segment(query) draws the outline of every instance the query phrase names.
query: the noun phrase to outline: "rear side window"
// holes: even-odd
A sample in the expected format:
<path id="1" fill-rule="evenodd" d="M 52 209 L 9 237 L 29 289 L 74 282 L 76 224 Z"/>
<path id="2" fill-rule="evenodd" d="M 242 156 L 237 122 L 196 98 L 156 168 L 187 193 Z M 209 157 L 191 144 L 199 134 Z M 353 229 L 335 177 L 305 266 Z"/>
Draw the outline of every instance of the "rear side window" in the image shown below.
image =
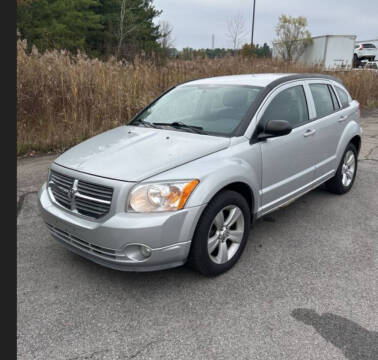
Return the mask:
<path id="1" fill-rule="evenodd" d="M 341 102 L 343 108 L 349 106 L 349 98 L 347 93 L 343 90 L 337 86 L 335 86 L 335 88 Z"/>
<path id="2" fill-rule="evenodd" d="M 298 126 L 308 121 L 309 120 L 307 104 L 304 91 L 303 86 L 299 85 L 284 90 L 279 93 L 271 102 L 266 109 L 262 117 L 261 122 L 263 127 L 270 120 L 285 120 L 289 122 L 293 128 Z"/>
<path id="3" fill-rule="evenodd" d="M 330 85 L 328 85 L 328 88 L 330 92 L 332 99 L 334 107 L 335 111 L 336 110 L 340 109 L 340 106 L 336 96 L 334 92 L 334 91 Z"/>
<path id="4" fill-rule="evenodd" d="M 318 118 L 326 116 L 334 112 L 334 107 L 330 91 L 327 84 L 310 84 L 310 88 L 313 98 L 315 106 L 316 112 Z"/>

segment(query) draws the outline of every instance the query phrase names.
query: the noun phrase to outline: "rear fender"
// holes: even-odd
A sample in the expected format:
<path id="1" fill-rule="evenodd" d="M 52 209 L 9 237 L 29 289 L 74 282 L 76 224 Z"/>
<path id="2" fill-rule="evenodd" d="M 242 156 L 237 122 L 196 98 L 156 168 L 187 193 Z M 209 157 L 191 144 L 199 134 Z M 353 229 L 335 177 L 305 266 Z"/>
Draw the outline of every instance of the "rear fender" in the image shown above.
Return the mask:
<path id="1" fill-rule="evenodd" d="M 361 128 L 358 122 L 353 120 L 349 122 L 346 126 L 340 139 L 337 148 L 336 156 L 337 162 L 335 163 L 339 164 L 341 160 L 345 150 L 351 139 L 357 135 L 361 137 L 362 133 Z"/>

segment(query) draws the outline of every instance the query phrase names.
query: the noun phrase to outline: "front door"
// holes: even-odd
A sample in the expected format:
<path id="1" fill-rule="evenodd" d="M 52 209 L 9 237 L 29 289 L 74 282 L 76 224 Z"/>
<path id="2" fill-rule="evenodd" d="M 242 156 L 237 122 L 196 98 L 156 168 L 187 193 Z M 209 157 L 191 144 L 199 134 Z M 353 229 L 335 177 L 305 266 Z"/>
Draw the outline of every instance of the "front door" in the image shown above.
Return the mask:
<path id="1" fill-rule="evenodd" d="M 259 121 L 259 126 L 264 126 L 268 120 L 286 120 L 292 125 L 293 129 L 291 133 L 287 135 L 267 139 L 267 140 L 260 142 L 262 158 L 262 187 L 260 193 L 262 197 L 262 205 L 258 212 L 262 215 L 282 204 L 311 187 L 314 177 L 315 168 L 314 151 L 316 151 L 316 132 L 311 126 L 304 87 L 300 81 L 289 85 L 282 86 L 271 95 L 261 111 L 261 117 Z"/>

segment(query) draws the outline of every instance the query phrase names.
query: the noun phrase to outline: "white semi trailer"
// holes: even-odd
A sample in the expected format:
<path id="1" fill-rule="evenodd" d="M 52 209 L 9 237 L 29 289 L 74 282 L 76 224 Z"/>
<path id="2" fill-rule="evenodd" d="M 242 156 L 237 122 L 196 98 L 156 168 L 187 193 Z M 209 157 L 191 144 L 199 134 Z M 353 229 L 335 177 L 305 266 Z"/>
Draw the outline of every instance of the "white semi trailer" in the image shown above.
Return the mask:
<path id="1" fill-rule="evenodd" d="M 321 36 L 313 37 L 313 43 L 306 48 L 303 54 L 299 57 L 298 61 L 310 65 L 320 65 L 326 68 L 341 68 L 352 67 L 353 63 L 353 55 L 356 36 L 354 35 L 325 35 Z M 277 47 L 278 43 L 273 43 L 273 57 L 280 57 Z"/>

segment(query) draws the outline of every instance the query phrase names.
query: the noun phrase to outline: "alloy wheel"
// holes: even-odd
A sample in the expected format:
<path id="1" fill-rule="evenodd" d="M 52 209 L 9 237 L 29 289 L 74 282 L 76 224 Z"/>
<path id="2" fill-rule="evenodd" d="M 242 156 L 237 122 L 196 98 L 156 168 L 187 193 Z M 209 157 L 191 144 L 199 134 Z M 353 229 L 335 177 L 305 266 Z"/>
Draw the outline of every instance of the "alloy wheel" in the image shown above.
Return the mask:
<path id="1" fill-rule="evenodd" d="M 342 183 L 344 187 L 348 187 L 351 183 L 353 179 L 355 171 L 355 167 L 356 163 L 355 155 L 353 151 L 349 150 L 350 151 L 347 151 L 344 157 L 344 158 L 341 171 L 342 177 Z"/>
<path id="2" fill-rule="evenodd" d="M 244 218 L 242 211 L 237 205 L 230 205 L 223 208 L 215 217 L 210 227 L 208 235 L 208 251 L 210 258 L 214 263 L 223 264 L 229 261 L 235 254 L 239 248 L 245 231 Z"/>

